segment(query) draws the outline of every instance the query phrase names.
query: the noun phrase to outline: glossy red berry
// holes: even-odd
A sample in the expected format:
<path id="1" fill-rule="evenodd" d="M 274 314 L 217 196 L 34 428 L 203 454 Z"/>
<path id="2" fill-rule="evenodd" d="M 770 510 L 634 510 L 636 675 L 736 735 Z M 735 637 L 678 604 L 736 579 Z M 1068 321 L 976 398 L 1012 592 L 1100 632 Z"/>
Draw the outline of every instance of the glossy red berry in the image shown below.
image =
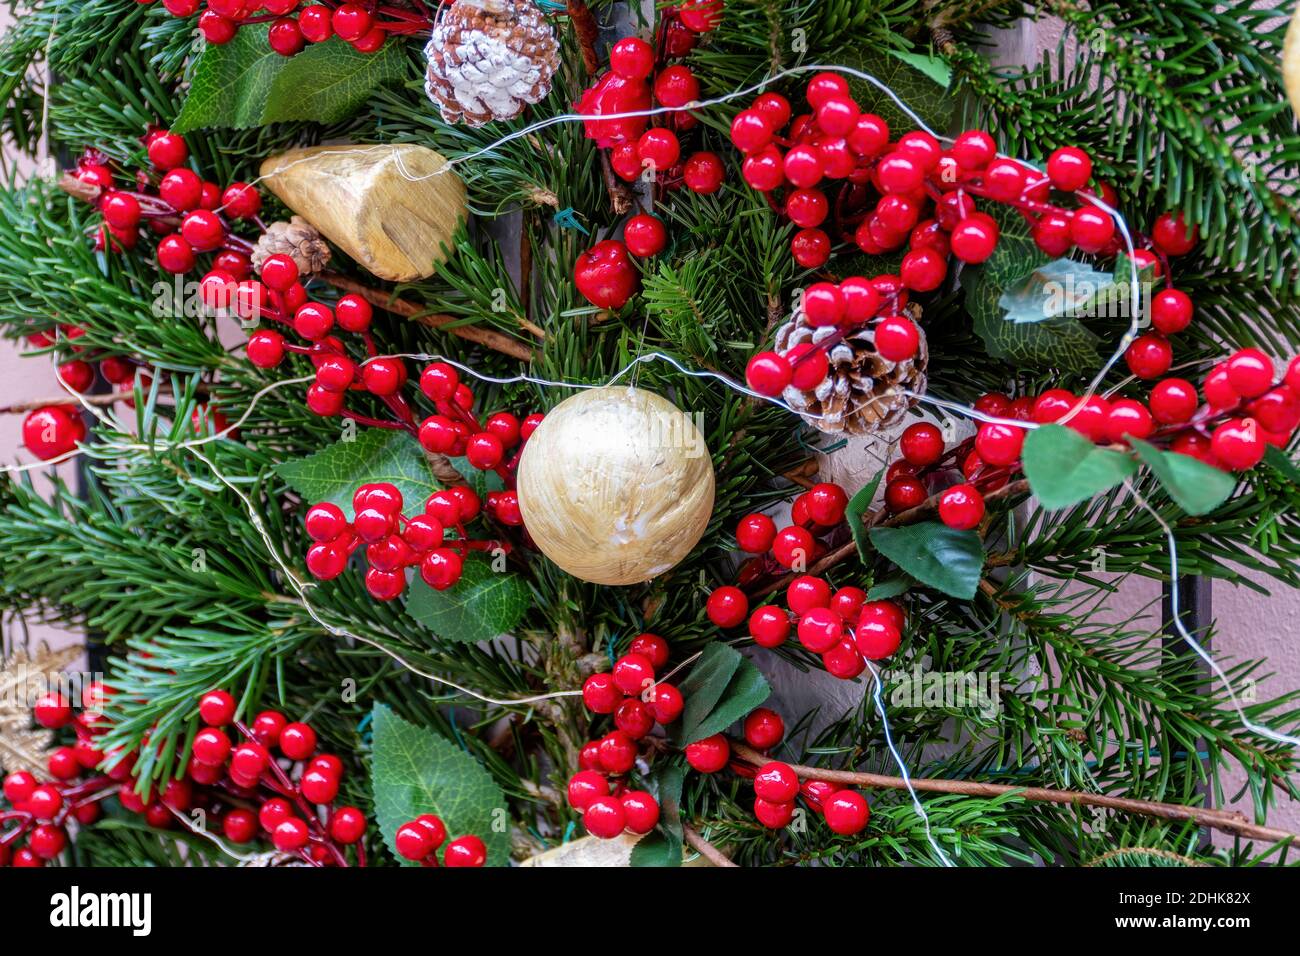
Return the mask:
<path id="1" fill-rule="evenodd" d="M 872 661 L 883 660 L 896 652 L 901 642 L 901 631 L 890 622 L 880 618 L 869 618 L 864 616 L 860 621 L 853 635 L 857 651 L 865 658 Z"/>
<path id="2" fill-rule="evenodd" d="M 594 797 L 583 810 L 583 824 L 591 835 L 604 839 L 611 839 L 620 835 L 626 827 L 626 814 L 620 801 L 610 796 Z"/>
<path id="3" fill-rule="evenodd" d="M 1173 354 L 1171 345 L 1163 336 L 1155 333 L 1148 333 L 1137 338 L 1131 343 L 1125 353 L 1125 360 L 1131 372 L 1140 379 L 1148 380 L 1156 378 L 1166 373 L 1172 364 Z"/>
<path id="4" fill-rule="evenodd" d="M 354 3 L 345 3 L 334 10 L 331 19 L 334 32 L 342 39 L 349 42 L 359 40 L 371 30 L 372 20 L 370 13 L 363 7 Z"/>
<path id="5" fill-rule="evenodd" d="M 188 148 L 183 138 L 176 134 L 169 132 L 160 132 L 149 141 L 146 149 L 150 162 L 159 169 L 169 170 L 184 164 L 189 156 Z"/>
<path id="6" fill-rule="evenodd" d="M 952 231 L 950 239 L 952 254 L 963 262 L 977 264 L 985 261 L 992 255 L 999 237 L 999 231 L 996 223 L 991 217 L 981 213 L 976 213 L 960 221 Z"/>
<path id="7" fill-rule="evenodd" d="M 1265 393 L 1272 386 L 1274 377 L 1274 366 L 1272 361 L 1264 352 L 1254 348 L 1246 348 L 1238 351 L 1229 358 L 1226 365 L 1228 382 L 1236 393 L 1244 398 L 1255 398 Z"/>
<path id="8" fill-rule="evenodd" d="M 211 727 L 221 727 L 227 725 L 234 719 L 236 708 L 236 703 L 232 695 L 223 690 L 215 690 L 205 693 L 199 700 L 199 714 L 204 723 Z"/>
<path id="9" fill-rule="evenodd" d="M 1190 324 L 1193 313 L 1193 303 L 1190 296 L 1180 290 L 1167 288 L 1160 291 L 1153 296 L 1151 306 L 1151 320 L 1155 330 L 1167 335 L 1181 332 Z"/>
<path id="10" fill-rule="evenodd" d="M 29 846 L 32 853 L 43 860 L 51 860 L 58 856 L 67 846 L 67 835 L 62 827 L 52 824 L 42 824 L 35 827 L 32 831 L 29 838 Z"/>
<path id="11" fill-rule="evenodd" d="M 1059 148 L 1050 155 L 1046 165 L 1046 170 L 1053 187 L 1064 192 L 1074 192 L 1087 184 L 1092 175 L 1092 163 L 1090 157 L 1081 149 L 1067 146 Z"/>
<path id="12" fill-rule="evenodd" d="M 592 713 L 603 714 L 612 714 L 623 700 L 625 695 L 614 683 L 612 675 L 607 673 L 591 674 L 583 683 L 582 694 L 584 704 Z"/>
<path id="13" fill-rule="evenodd" d="M 715 773 L 727 766 L 730 756 L 730 747 L 724 735 L 720 733 L 688 744 L 685 749 L 685 756 L 688 764 L 695 770 L 705 773 Z"/>
<path id="14" fill-rule="evenodd" d="M 785 803 L 792 802 L 799 792 L 799 781 L 791 767 L 784 763 L 772 761 L 759 768 L 753 780 L 754 789 L 757 796 L 772 803 Z"/>
<path id="15" fill-rule="evenodd" d="M 759 646 L 770 648 L 780 646 L 788 639 L 791 628 L 789 614 L 784 610 L 768 604 L 756 609 L 749 618 L 748 627 L 750 635 Z"/>
<path id="16" fill-rule="evenodd" d="M 684 699 L 680 691 L 673 685 L 661 682 L 656 684 L 645 692 L 646 702 L 654 721 L 662 726 L 667 726 L 679 718 L 684 708 Z"/>
<path id="17" fill-rule="evenodd" d="M 823 579 L 807 575 L 803 575 L 794 579 L 786 589 L 787 603 L 791 611 L 798 615 L 802 615 L 815 608 L 825 608 L 829 606 L 831 595 L 830 585 Z"/>
<path id="18" fill-rule="evenodd" d="M 793 370 L 788 360 L 774 352 L 761 352 L 751 357 L 746 370 L 746 379 L 751 389 L 762 395 L 772 397 L 780 394 L 791 382 Z"/>
<path id="19" fill-rule="evenodd" d="M 163 238 L 159 243 L 156 252 L 157 260 L 160 268 L 167 272 L 174 274 L 183 274 L 194 267 L 196 260 L 193 248 L 189 242 L 179 234 L 173 234 Z"/>
<path id="20" fill-rule="evenodd" d="M 835 833 L 841 835 L 855 835 L 866 827 L 870 817 L 869 805 L 866 799 L 858 791 L 841 790 L 826 798 L 822 805 L 822 811 L 828 827 Z"/>
<path id="21" fill-rule="evenodd" d="M 716 626 L 726 629 L 738 626 L 745 620 L 748 613 L 748 599 L 744 592 L 733 586 L 723 586 L 713 590 L 706 603 L 706 615 Z"/>
<path id="22" fill-rule="evenodd" d="M 638 695 L 654 681 L 654 668 L 650 660 L 641 654 L 629 653 L 619 658 L 614 664 L 612 676 L 615 687 L 627 695 Z"/>
<path id="23" fill-rule="evenodd" d="M 1191 251 L 1198 240 L 1198 231 L 1196 227 L 1188 227 L 1181 213 L 1173 214 L 1165 213 L 1158 217 L 1153 227 L 1152 238 L 1156 246 L 1168 256 L 1181 256 Z"/>
<path id="24" fill-rule="evenodd" d="M 395 849 L 400 856 L 410 861 L 418 862 L 424 860 L 430 853 L 434 852 L 434 839 L 426 828 L 416 821 L 411 821 L 399 827 L 394 838 Z"/>
<path id="25" fill-rule="evenodd" d="M 798 639 L 803 646 L 815 653 L 823 653 L 829 650 L 842 640 L 844 635 L 844 623 L 838 614 L 828 608 L 811 608 L 800 618 L 797 630 Z"/>
<path id="26" fill-rule="evenodd" d="M 791 241 L 792 255 L 797 263 L 804 268 L 814 269 L 825 265 L 831 254 L 831 242 L 827 233 L 820 229 L 805 229 L 795 234 Z"/>
<path id="27" fill-rule="evenodd" d="M 625 37 L 614 44 L 609 55 L 611 69 L 620 76 L 629 80 L 640 80 L 647 79 L 653 71 L 655 63 L 654 49 L 644 40 L 634 37 Z"/>
<path id="28" fill-rule="evenodd" d="M 317 736 L 313 728 L 304 723 L 296 722 L 285 725 L 279 736 L 278 745 L 282 754 L 292 760 L 305 760 L 315 751 L 317 744 Z"/>
<path id="29" fill-rule="evenodd" d="M 575 264 L 574 280 L 579 290 L 592 305 L 602 309 L 620 309 L 629 301 L 639 285 L 639 277 L 628 256 L 628 250 L 623 242 L 616 240 L 604 240 L 580 255 Z"/>
<path id="30" fill-rule="evenodd" d="M 70 702 L 59 693 L 54 692 L 39 696 L 32 708 L 34 720 L 43 727 L 51 729 L 58 729 L 64 727 L 72 720 L 73 714 Z"/>
<path id="31" fill-rule="evenodd" d="M 912 465 L 923 467 L 933 464 L 943 455 L 945 444 L 942 433 L 938 427 L 928 422 L 918 422 L 907 427 L 900 438 L 900 450 L 904 458 Z"/>
<path id="32" fill-rule="evenodd" d="M 585 810 L 592 801 L 600 797 L 609 796 L 609 786 L 606 778 L 600 773 L 590 770 L 583 770 L 574 774 L 569 780 L 567 787 L 567 798 L 570 806 L 579 811 Z"/>
<path id="33" fill-rule="evenodd" d="M 329 825 L 329 832 L 332 839 L 343 845 L 350 845 L 359 842 L 366 832 L 366 818 L 360 809 L 350 806 L 345 806 L 334 811 L 330 818 Z"/>
<path id="34" fill-rule="evenodd" d="M 475 835 L 469 834 L 457 838 L 448 843 L 444 851 L 443 865 L 450 868 L 476 868 L 486 865 L 487 855 L 486 847 L 481 838 Z"/>
<path id="35" fill-rule="evenodd" d="M 635 763 L 637 752 L 637 744 L 626 732 L 616 729 L 601 739 L 599 746 L 599 758 L 601 767 L 606 773 L 623 774 L 631 770 Z"/>
<path id="36" fill-rule="evenodd" d="M 700 90 L 698 81 L 688 67 L 679 64 L 664 68 L 657 73 L 653 85 L 654 96 L 661 105 L 671 108 L 683 107 L 699 98 Z"/>
<path id="37" fill-rule="evenodd" d="M 1199 399 L 1195 386 L 1185 380 L 1178 378 L 1167 378 L 1153 386 L 1149 401 L 1151 414 L 1155 420 L 1163 424 L 1181 424 L 1189 421 L 1199 405 Z"/>
<path id="38" fill-rule="evenodd" d="M 925 485 L 918 479 L 910 475 L 902 475 L 889 481 L 886 486 L 884 497 L 885 503 L 891 512 L 897 514 L 920 506 L 928 498 Z"/>
<path id="39" fill-rule="evenodd" d="M 224 763 L 231 752 L 231 743 L 227 735 L 220 729 L 210 727 L 199 731 L 196 735 L 192 747 L 192 754 L 195 760 L 204 765 L 211 766 L 218 766 Z"/>
<path id="40" fill-rule="evenodd" d="M 983 497 L 972 484 L 960 484 L 946 490 L 940 497 L 939 506 L 940 519 L 946 526 L 958 530 L 969 530 L 978 526 L 985 514 L 985 505 Z"/>
<path id="41" fill-rule="evenodd" d="M 774 128 L 768 117 L 758 110 L 752 108 L 739 112 L 733 119 L 730 130 L 731 139 L 736 148 L 745 153 L 751 153 L 766 147 L 772 142 Z"/>
<path id="42" fill-rule="evenodd" d="M 1075 211 L 1071 219 L 1070 234 L 1073 241 L 1084 252 L 1097 253 L 1104 249 L 1110 242 L 1115 232 L 1114 222 L 1109 215 L 1094 207 L 1086 206 Z"/>
<path id="43" fill-rule="evenodd" d="M 219 216 L 210 210 L 198 209 L 186 214 L 181 222 L 181 237 L 197 252 L 210 251 L 219 248 L 225 240 L 226 230 Z"/>
<path id="44" fill-rule="evenodd" d="M 648 258 L 658 255 L 667 246 L 667 232 L 662 220 L 652 215 L 640 214 L 629 220 L 625 226 L 624 235 L 624 243 L 631 254 L 640 258 Z"/>
<path id="45" fill-rule="evenodd" d="M 247 742 L 235 748 L 231 753 L 231 772 L 250 779 L 257 779 L 266 770 L 270 762 L 270 756 L 264 747 L 255 743 Z"/>
<path id="46" fill-rule="evenodd" d="M 1228 468 L 1237 471 L 1248 469 L 1259 463 L 1267 447 L 1259 424 L 1252 418 L 1234 418 L 1222 424 L 1215 429 L 1211 437 L 1211 450 L 1214 456 Z"/>
<path id="47" fill-rule="evenodd" d="M 756 796 L 754 803 L 754 815 L 762 825 L 770 829 L 779 829 L 788 825 L 793 818 L 794 806 L 793 801 L 775 802 Z"/>
<path id="48" fill-rule="evenodd" d="M 842 487 L 832 483 L 824 482 L 814 485 L 805 495 L 809 517 L 820 526 L 827 527 L 838 525 L 843 519 L 848 503 L 848 496 Z"/>
<path id="49" fill-rule="evenodd" d="M 614 714 L 614 726 L 634 740 L 639 740 L 648 735 L 653 728 L 656 720 L 651 710 L 644 701 L 637 697 L 629 697 L 620 703 Z"/>
<path id="50" fill-rule="evenodd" d="M 58 788 L 51 784 L 41 784 L 34 788 L 25 802 L 26 809 L 39 821 L 48 821 L 55 818 L 64 805 L 63 797 Z"/>
<path id="51" fill-rule="evenodd" d="M 3 795 L 13 805 L 25 803 L 36 789 L 38 783 L 34 775 L 27 771 L 15 771 L 5 776 L 3 784 Z"/>
<path id="52" fill-rule="evenodd" d="M 720 157 L 711 152 L 699 152 L 690 157 L 686 162 L 683 171 L 683 179 L 688 188 L 697 193 L 705 195 L 716 193 L 721 187 L 725 178 L 725 167 Z"/>
<path id="53" fill-rule="evenodd" d="M 975 450 L 984 462 L 997 466 L 1009 466 L 1019 459 L 1025 436 L 1023 429 L 1003 424 L 986 422 L 981 425 L 976 437 Z"/>
<path id="54" fill-rule="evenodd" d="M 744 737 L 750 746 L 761 751 L 769 750 L 779 744 L 785 734 L 785 727 L 782 718 L 775 712 L 767 708 L 759 707 L 746 716 L 743 726 Z"/>
<path id="55" fill-rule="evenodd" d="M 916 356 L 920 346 L 920 335 L 914 323 L 907 317 L 900 315 L 893 315 L 882 319 L 875 329 L 875 343 L 878 353 L 887 360 L 899 363 L 910 360 Z"/>
<path id="56" fill-rule="evenodd" d="M 1129 436 L 1144 440 L 1150 437 L 1155 427 L 1152 415 L 1142 403 L 1131 399 L 1117 399 L 1111 402 L 1105 423 L 1105 439 L 1112 442 L 1125 442 Z"/>
<path id="57" fill-rule="evenodd" d="M 669 660 L 670 650 L 668 642 L 660 636 L 649 632 L 645 632 L 633 638 L 629 646 L 629 653 L 640 655 L 648 659 L 656 672 L 666 666 Z"/>

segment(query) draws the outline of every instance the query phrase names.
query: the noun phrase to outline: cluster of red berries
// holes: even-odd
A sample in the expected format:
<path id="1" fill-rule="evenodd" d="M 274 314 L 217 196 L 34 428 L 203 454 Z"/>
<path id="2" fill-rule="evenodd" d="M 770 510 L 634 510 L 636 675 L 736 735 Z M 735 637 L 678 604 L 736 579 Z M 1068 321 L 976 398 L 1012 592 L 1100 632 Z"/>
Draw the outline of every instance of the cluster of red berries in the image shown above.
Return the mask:
<path id="1" fill-rule="evenodd" d="M 1157 378 L 1167 373 L 1173 363 L 1173 349 L 1168 337 L 1181 332 L 1191 324 L 1194 311 L 1194 300 L 1185 292 L 1173 286 L 1168 259 L 1190 253 L 1198 240 L 1198 230 L 1187 226 L 1181 214 L 1164 213 L 1156 219 L 1149 237 L 1138 235 L 1133 261 L 1140 274 L 1149 270 L 1152 279 L 1165 279 L 1164 287 L 1151 296 L 1148 316 L 1152 330 L 1134 339 L 1125 351 L 1126 364 L 1136 377 L 1146 380 Z M 1117 276 L 1117 280 L 1127 282 L 1127 276 Z"/>
<path id="2" fill-rule="evenodd" d="M 603 838 L 613 838 L 624 832 L 645 833 L 654 828 L 659 818 L 659 806 L 652 796 L 644 791 L 628 789 L 624 776 L 635 767 L 639 741 L 648 736 L 656 724 L 664 727 L 679 719 L 685 704 L 681 693 L 674 685 L 656 679 L 656 674 L 669 664 L 670 649 L 666 639 L 649 632 L 637 635 L 629 645 L 628 652 L 616 660 L 610 672 L 589 675 L 582 688 L 583 703 L 595 715 L 612 715 L 615 729 L 603 737 L 585 744 L 579 755 L 580 770 L 571 777 L 568 784 L 569 805 L 582 813 L 588 833 Z"/>
<path id="3" fill-rule="evenodd" d="M 474 834 L 463 835 L 446 844 L 448 832 L 443 820 L 434 814 L 423 814 L 399 827 L 395 835 L 395 844 L 398 854 L 406 859 L 430 867 L 482 867 L 486 864 L 487 850 L 483 840 Z M 438 851 L 445 843 L 441 863 L 438 858 Z"/>
<path id="4" fill-rule="evenodd" d="M 301 6 L 303 0 L 208 0 L 205 5 L 201 0 L 162 0 L 162 6 L 175 18 L 188 18 L 198 13 L 198 27 L 207 43 L 222 45 L 233 40 L 240 27 L 251 24 L 269 22 L 268 41 L 272 50 L 283 56 L 293 56 L 302 50 L 307 42 L 321 43 L 336 35 L 359 52 L 372 54 L 382 48 L 389 34 L 427 33 L 434 23 L 429 16 L 393 7 L 355 3 L 332 4 L 313 3 Z"/>
<path id="5" fill-rule="evenodd" d="M 263 200 L 255 187 L 236 181 L 223 189 L 216 183 L 204 180 L 187 165 L 190 150 L 181 135 L 157 128 L 149 130 L 143 140 L 153 171 L 138 171 L 130 188 L 118 188 L 104 155 L 92 150 L 86 152 L 71 175 L 87 187 L 86 192 L 104 219 L 104 228 L 96 234 L 97 248 L 134 249 L 144 228 L 159 237 L 156 252 L 159 267 L 172 274 L 185 274 L 195 267 L 199 253 L 215 253 L 214 265 L 225 271 L 245 276 L 252 270 L 248 256 L 252 244 L 232 233 L 228 219 L 257 222 Z"/>
<path id="6" fill-rule="evenodd" d="M 708 774 L 720 772 L 729 765 L 735 773 L 752 780 L 755 791 L 754 813 L 759 822 L 768 828 L 777 829 L 787 826 L 793 818 L 796 798 L 802 797 L 808 806 L 821 815 L 832 832 L 846 836 L 854 835 L 866 828 L 870 815 L 869 803 L 862 794 L 823 780 L 807 779 L 801 782 L 791 766 L 779 761 L 770 761 L 757 768 L 731 760 L 731 747 L 723 733 L 689 744 L 685 749 L 686 760 L 693 769 Z M 784 725 L 779 715 L 767 708 L 758 708 L 749 714 L 744 721 L 744 735 L 747 743 L 756 750 L 765 752 L 775 747 L 784 736 Z"/>
<path id="7" fill-rule="evenodd" d="M 631 36 L 620 40 L 610 50 L 610 70 L 583 94 L 576 107 L 585 118 L 586 135 L 609 152 L 610 169 L 627 183 L 644 178 L 656 184 L 656 195 L 684 186 L 703 195 L 715 194 L 723 184 L 726 170 L 722 159 L 714 152 L 696 151 L 684 160 L 679 134 L 695 129 L 700 120 L 684 107 L 699 99 L 700 83 L 687 65 L 668 62 L 690 53 L 697 36 L 715 29 L 724 8 L 721 0 L 688 0 L 663 11 L 655 45 Z M 667 246 L 668 236 L 663 220 L 647 212 L 631 216 L 623 226 L 623 238 L 602 241 L 580 256 L 575 266 L 575 284 L 587 300 L 601 309 L 621 309 L 639 289 L 639 274 L 628 255 L 646 259 L 658 255 Z M 667 109 L 663 125 L 651 126 L 651 117 L 624 115 L 649 111 L 653 104 Z"/>
<path id="8" fill-rule="evenodd" d="M 0 865 L 37 866 L 58 856 L 67 845 L 69 823 L 88 825 L 100 817 L 100 800 L 114 795 L 125 810 L 141 815 L 151 827 L 164 829 L 202 809 L 205 827 L 235 844 L 247 844 L 261 837 L 280 852 L 293 853 L 313 866 L 349 865 L 343 847 L 355 845 L 357 864 L 366 864 L 362 840 L 368 822 L 356 806 L 333 807 L 345 767 L 337 755 L 317 752 L 317 734 L 308 724 L 290 722 L 279 711 L 260 712 L 249 727 L 235 720 L 237 705 L 231 694 L 221 690 L 208 691 L 198 700 L 198 713 L 205 726 L 194 736 L 184 776 L 141 794 L 133 774 L 137 753 L 104 752 L 98 739 L 111 727 L 102 710 L 113 689 L 97 681 L 83 689 L 81 714 L 59 693 L 42 696 L 32 708 L 35 722 L 54 731 L 74 727 L 77 743 L 58 747 L 48 757 L 49 782 L 42 783 L 25 770 L 7 775 L 2 790 L 13 809 L 0 813 L 0 825 L 17 820 L 17 827 L 0 834 Z M 234 725 L 245 741 L 235 746 L 224 728 Z M 11 847 L 26 834 L 28 845 L 14 852 Z M 86 776 L 102 766 L 103 774 Z"/>
<path id="9" fill-rule="evenodd" d="M 843 522 L 849 498 L 845 490 L 836 483 L 822 482 L 797 495 L 792 505 L 789 525 L 779 529 L 771 517 L 760 512 L 745 516 L 737 526 L 736 537 L 739 550 L 755 556 L 740 568 L 739 582 L 747 586 L 767 574 L 805 569 L 823 555 L 827 548 L 826 539 Z"/>

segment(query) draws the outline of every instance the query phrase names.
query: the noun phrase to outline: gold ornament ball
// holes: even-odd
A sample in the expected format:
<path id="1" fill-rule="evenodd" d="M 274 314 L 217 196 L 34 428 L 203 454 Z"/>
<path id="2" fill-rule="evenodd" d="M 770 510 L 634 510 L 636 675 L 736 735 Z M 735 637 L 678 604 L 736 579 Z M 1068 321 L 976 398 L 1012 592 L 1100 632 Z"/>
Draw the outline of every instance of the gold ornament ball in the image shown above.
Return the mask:
<path id="1" fill-rule="evenodd" d="M 1285 38 L 1281 65 L 1284 85 L 1294 113 L 1300 119 L 1300 6 L 1296 7 Z"/>
<path id="2" fill-rule="evenodd" d="M 517 494 L 526 529 L 540 550 L 562 569 L 583 580 L 604 585 L 631 585 L 649 580 L 678 564 L 700 540 L 711 518 L 716 480 L 705 440 L 689 416 L 661 396 L 631 387 L 608 387 L 581 391 L 549 412 L 527 442 L 518 469 Z"/>

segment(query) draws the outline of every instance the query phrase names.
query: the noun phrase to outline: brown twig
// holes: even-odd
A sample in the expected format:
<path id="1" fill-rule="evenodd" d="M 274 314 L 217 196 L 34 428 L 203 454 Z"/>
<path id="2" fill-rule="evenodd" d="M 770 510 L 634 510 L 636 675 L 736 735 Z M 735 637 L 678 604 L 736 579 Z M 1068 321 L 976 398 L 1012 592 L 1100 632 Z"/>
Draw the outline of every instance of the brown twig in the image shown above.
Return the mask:
<path id="1" fill-rule="evenodd" d="M 921 505 L 885 519 L 883 510 L 867 516 L 866 523 L 868 527 L 895 527 L 913 524 L 937 514 L 939 495 L 934 495 Z M 856 541 L 851 540 L 826 554 L 802 574 L 820 575 L 839 562 L 857 553 Z M 1023 479 L 1008 484 L 985 495 L 986 503 L 1028 492 L 1030 484 Z M 799 575 L 791 572 L 750 592 L 750 597 L 759 598 L 780 590 Z"/>
<path id="2" fill-rule="evenodd" d="M 921 791 L 989 798 L 1015 796 L 1026 800 L 1072 806 L 1089 806 L 1172 821 L 1188 821 L 1248 839 L 1258 839 L 1272 842 L 1293 841 L 1300 842 L 1300 834 L 1255 824 L 1239 812 L 1195 807 L 1083 792 L 1034 787 L 1023 787 L 966 780 L 923 778 L 910 778 L 912 788 Z M 907 789 L 908 781 L 901 777 L 863 772 L 833 770 L 800 765 L 790 765 L 795 774 L 802 778 L 857 786 L 890 789 Z M 760 767 L 770 759 L 742 743 L 731 740 L 733 754 L 748 763 Z"/>
<path id="3" fill-rule="evenodd" d="M 599 33 L 599 26 L 592 12 L 584 0 L 567 0 L 567 11 L 577 36 L 585 68 L 588 74 L 593 76 L 600 70 L 600 62 L 596 49 Z"/>
<path id="4" fill-rule="evenodd" d="M 26 401 L 0 407 L 0 414 L 11 414 L 22 413 L 53 405 L 61 405 L 78 404 L 78 399 L 69 393 L 57 398 Z M 101 395 L 82 395 L 80 401 L 96 406 L 107 406 L 130 397 L 130 392 L 115 392 Z"/>
<path id="5" fill-rule="evenodd" d="M 737 868 L 736 864 L 721 851 L 704 838 L 700 833 L 687 825 L 683 825 L 683 834 L 686 841 L 693 849 L 715 866 Z"/>
<path id="6" fill-rule="evenodd" d="M 449 314 L 429 313 L 418 304 L 366 286 L 342 275 L 327 271 L 317 274 L 321 280 L 343 291 L 359 295 L 375 306 L 391 313 L 405 317 L 431 328 L 440 328 L 461 320 Z M 464 325 L 445 329 L 449 333 L 526 362 L 532 361 L 535 356 L 531 348 L 515 339 L 494 330 Z M 520 325 L 539 337 L 544 334 L 541 329 L 521 319 Z"/>

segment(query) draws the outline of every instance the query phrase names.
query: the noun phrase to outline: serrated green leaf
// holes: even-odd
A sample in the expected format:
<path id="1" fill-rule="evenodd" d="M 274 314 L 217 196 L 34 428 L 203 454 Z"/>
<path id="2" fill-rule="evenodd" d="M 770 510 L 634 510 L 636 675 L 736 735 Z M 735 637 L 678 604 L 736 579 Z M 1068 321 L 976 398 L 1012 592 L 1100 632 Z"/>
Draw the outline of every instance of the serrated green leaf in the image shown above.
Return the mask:
<path id="1" fill-rule="evenodd" d="M 465 561 L 461 579 L 447 591 L 436 591 L 418 577 L 413 579 L 406 600 L 406 614 L 444 640 L 459 643 L 473 643 L 490 639 L 511 631 L 523 617 L 531 603 L 531 594 L 527 583 L 517 574 L 508 571 L 494 572 L 491 561 L 475 553 Z"/>
<path id="2" fill-rule="evenodd" d="M 940 83 L 901 58 L 888 55 L 882 50 L 862 44 L 847 52 L 841 60 L 844 64 L 874 76 L 913 110 L 933 129 L 943 133 L 951 125 L 957 102 Z M 851 93 L 863 110 L 881 116 L 889 125 L 895 136 L 916 127 L 915 120 L 905 114 L 885 91 L 871 83 L 848 76 Z"/>
<path id="3" fill-rule="evenodd" d="M 845 515 L 859 554 L 864 563 L 869 560 L 869 540 L 863 519 L 871 504 L 885 472 L 883 468 L 874 478 L 853 495 L 846 506 Z"/>
<path id="4" fill-rule="evenodd" d="M 659 868 L 680 867 L 682 858 L 682 842 L 659 830 L 654 830 L 638 841 L 631 851 L 629 865 L 638 868 Z"/>
<path id="5" fill-rule="evenodd" d="M 1088 264 L 1068 259 L 1058 259 L 1041 266 L 1018 283 L 1003 290 L 998 302 L 1006 321 L 1021 324 L 1114 314 L 1118 307 L 1117 296 L 1122 290 L 1111 274 L 1100 272 Z"/>
<path id="6" fill-rule="evenodd" d="M 269 24 L 251 24 L 240 29 L 229 44 L 207 45 L 199 57 L 189 94 L 172 128 L 180 133 L 206 128 L 246 128 L 288 121 L 339 122 L 361 106 L 378 85 L 403 80 L 407 71 L 406 58 L 399 43 L 387 43 L 374 54 L 363 54 L 336 37 L 320 44 L 311 44 L 293 57 L 283 57 L 271 50 L 267 38 Z"/>
<path id="7" fill-rule="evenodd" d="M 766 680 L 754 665 L 727 644 L 715 643 L 708 646 L 687 677 L 678 687 L 685 700 L 685 706 L 674 736 L 680 743 L 689 743 L 721 732 L 767 699 L 771 690 Z"/>
<path id="8" fill-rule="evenodd" d="M 929 54 L 924 54 L 891 49 L 886 52 L 917 70 L 946 90 L 951 86 L 951 70 L 947 63 L 942 58 Z"/>
<path id="9" fill-rule="evenodd" d="M 487 848 L 488 865 L 503 866 L 508 863 L 510 844 L 508 828 L 499 826 L 509 808 L 505 796 L 485 769 L 470 755 L 450 741 L 425 728 L 407 722 L 382 703 L 372 709 L 373 742 L 371 760 L 373 794 L 377 821 L 386 844 L 398 860 L 394 843 L 396 831 L 401 825 L 426 812 L 438 815 L 447 827 L 449 838 L 472 834 L 481 838 Z"/>
<path id="10" fill-rule="evenodd" d="M 905 593 L 911 586 L 911 581 L 905 577 L 896 577 L 877 583 L 870 588 L 867 593 L 868 600 L 874 601 L 892 598 Z"/>
<path id="11" fill-rule="evenodd" d="M 1131 438 L 1130 442 L 1143 463 L 1147 465 L 1170 497 L 1188 514 L 1199 516 L 1211 512 L 1230 497 L 1237 484 L 1237 478 L 1231 474 L 1180 453 L 1163 451 L 1142 440 Z"/>
<path id="12" fill-rule="evenodd" d="M 685 773 L 678 764 L 661 761 L 646 780 L 647 787 L 660 806 L 660 822 L 654 833 L 648 835 L 633 848 L 630 864 L 635 867 L 676 867 L 681 865 L 683 848 L 683 830 L 680 815 L 680 802 Z"/>
<path id="13" fill-rule="evenodd" d="M 441 487 L 434 478 L 419 443 L 404 431 L 374 428 L 358 432 L 353 441 L 340 441 L 308 457 L 288 460 L 277 465 L 274 471 L 309 503 L 333 502 L 351 517 L 353 493 L 363 483 L 388 482 L 396 486 L 403 496 L 404 511 L 409 514 L 422 512 L 426 497 Z"/>
<path id="14" fill-rule="evenodd" d="M 1138 470 L 1137 462 L 1125 453 L 1099 447 L 1072 429 L 1058 425 L 1046 425 L 1031 431 L 1024 442 L 1022 455 L 1023 469 L 1033 492 L 1043 506 L 1053 510 L 1071 506 L 1119 484 Z"/>
<path id="15" fill-rule="evenodd" d="M 925 522 L 897 528 L 879 527 L 869 532 L 872 543 L 878 551 L 909 575 L 924 584 L 957 598 L 968 600 L 976 593 L 981 576 L 984 557 L 982 543 L 975 531 L 957 531 L 937 522 Z"/>

